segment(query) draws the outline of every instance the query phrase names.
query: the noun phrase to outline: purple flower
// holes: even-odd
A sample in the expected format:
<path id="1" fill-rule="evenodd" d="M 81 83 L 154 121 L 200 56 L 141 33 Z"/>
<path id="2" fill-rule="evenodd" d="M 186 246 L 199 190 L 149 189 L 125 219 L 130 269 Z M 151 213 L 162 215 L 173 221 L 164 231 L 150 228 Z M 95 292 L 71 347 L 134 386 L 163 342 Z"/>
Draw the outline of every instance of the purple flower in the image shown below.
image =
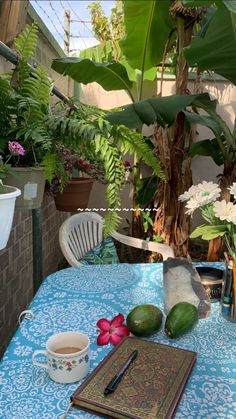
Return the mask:
<path id="1" fill-rule="evenodd" d="M 11 154 L 15 156 L 23 156 L 25 154 L 25 150 L 24 149 L 21 145 L 21 144 L 16 141 L 9 141 L 8 144 L 8 148 Z"/>

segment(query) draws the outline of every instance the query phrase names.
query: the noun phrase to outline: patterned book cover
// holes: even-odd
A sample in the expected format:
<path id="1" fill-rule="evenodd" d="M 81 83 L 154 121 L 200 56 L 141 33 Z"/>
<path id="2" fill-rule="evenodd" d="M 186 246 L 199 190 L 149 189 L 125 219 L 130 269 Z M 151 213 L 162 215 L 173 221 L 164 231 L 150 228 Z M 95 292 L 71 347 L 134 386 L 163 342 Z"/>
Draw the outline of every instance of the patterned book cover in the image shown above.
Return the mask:
<path id="1" fill-rule="evenodd" d="M 144 339 L 132 337 L 126 337 L 110 352 L 72 396 L 72 402 L 78 407 L 99 415 L 114 418 L 152 419 L 150 418 L 167 419 L 172 418 L 184 388 L 196 359 L 196 353 L 167 345 L 161 344 Z M 111 394 L 104 396 L 104 389 L 126 361 L 129 356 L 134 350 L 138 351 L 137 357 L 129 367 L 125 373 L 116 390 Z"/>

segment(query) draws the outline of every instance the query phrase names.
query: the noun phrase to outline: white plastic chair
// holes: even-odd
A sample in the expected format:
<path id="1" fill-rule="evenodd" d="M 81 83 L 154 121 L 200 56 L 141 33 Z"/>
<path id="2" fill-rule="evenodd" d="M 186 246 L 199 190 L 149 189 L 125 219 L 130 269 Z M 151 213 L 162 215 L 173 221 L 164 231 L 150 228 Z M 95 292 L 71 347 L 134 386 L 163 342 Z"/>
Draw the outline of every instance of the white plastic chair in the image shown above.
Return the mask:
<path id="1" fill-rule="evenodd" d="M 99 214 L 92 212 L 83 212 L 71 216 L 62 223 L 59 232 L 59 242 L 63 255 L 71 266 L 83 266 L 79 261 L 85 254 L 97 245 L 103 240 L 103 219 Z M 174 257 L 174 253 L 172 248 L 165 244 L 147 241 L 123 235 L 115 231 L 109 234 L 116 240 L 126 245 L 137 248 L 151 251 L 159 253 L 163 256 L 163 260 L 165 260 L 169 257 Z"/>

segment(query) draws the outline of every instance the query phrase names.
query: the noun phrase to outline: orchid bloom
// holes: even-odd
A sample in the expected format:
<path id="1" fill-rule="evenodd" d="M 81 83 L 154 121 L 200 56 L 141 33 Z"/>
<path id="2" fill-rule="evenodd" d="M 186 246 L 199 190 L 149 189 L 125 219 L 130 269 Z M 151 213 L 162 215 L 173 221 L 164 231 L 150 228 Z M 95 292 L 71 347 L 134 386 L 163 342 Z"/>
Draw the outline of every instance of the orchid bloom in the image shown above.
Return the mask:
<path id="1" fill-rule="evenodd" d="M 108 319 L 104 318 L 100 319 L 97 323 L 97 325 L 99 328 L 100 333 L 98 337 L 97 338 L 97 344 L 100 345 L 105 345 L 109 343 L 110 342 L 114 345 L 118 344 L 123 337 L 125 336 L 129 336 L 130 333 L 128 327 L 125 325 L 123 325 L 124 320 L 124 316 L 121 314 L 119 314 L 112 319 L 114 320 L 109 321 Z"/>

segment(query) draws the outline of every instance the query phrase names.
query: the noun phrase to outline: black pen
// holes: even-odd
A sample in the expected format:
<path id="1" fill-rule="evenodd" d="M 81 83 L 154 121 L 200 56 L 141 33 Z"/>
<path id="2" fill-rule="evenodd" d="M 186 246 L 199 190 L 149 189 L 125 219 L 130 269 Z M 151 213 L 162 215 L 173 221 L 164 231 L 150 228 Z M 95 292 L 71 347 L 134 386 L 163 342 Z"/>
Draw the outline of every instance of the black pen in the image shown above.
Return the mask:
<path id="1" fill-rule="evenodd" d="M 134 350 L 129 357 L 122 367 L 120 369 L 118 372 L 112 379 L 106 387 L 104 391 L 104 395 L 107 395 L 113 392 L 117 387 L 123 376 L 125 372 L 133 361 L 134 361 L 137 356 L 138 352 L 137 350 Z"/>

